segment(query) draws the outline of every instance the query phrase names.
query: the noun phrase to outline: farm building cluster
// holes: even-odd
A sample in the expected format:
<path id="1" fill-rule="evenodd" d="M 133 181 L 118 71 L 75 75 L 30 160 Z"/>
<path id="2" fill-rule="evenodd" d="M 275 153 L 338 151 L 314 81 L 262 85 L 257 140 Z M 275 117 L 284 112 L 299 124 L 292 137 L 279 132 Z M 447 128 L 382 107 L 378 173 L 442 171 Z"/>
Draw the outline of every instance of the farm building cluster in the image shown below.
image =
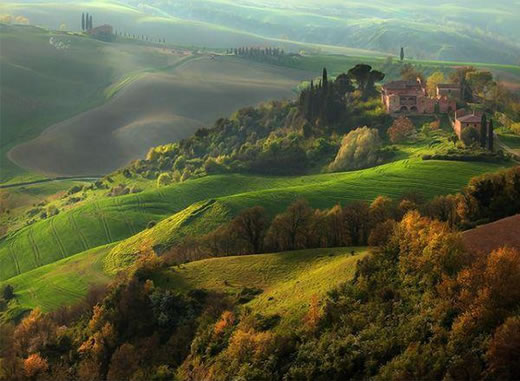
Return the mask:
<path id="1" fill-rule="evenodd" d="M 422 114 L 445 113 L 450 113 L 456 110 L 456 103 L 459 98 L 461 93 L 458 85 L 444 84 L 437 85 L 436 94 L 433 96 L 429 96 L 424 85 L 420 79 L 415 80 L 401 80 L 389 82 L 383 86 L 381 95 L 383 103 L 387 112 L 392 114 L 399 113 Z"/>
<path id="2" fill-rule="evenodd" d="M 418 78 L 415 80 L 399 80 L 390 82 L 384 85 L 381 92 L 382 101 L 387 113 L 394 115 L 446 114 L 450 114 L 453 130 L 460 140 L 462 136 L 462 131 L 466 128 L 474 128 L 480 135 L 481 131 L 483 113 L 478 111 L 468 111 L 464 109 L 457 109 L 457 102 L 461 100 L 461 89 L 459 84 L 437 84 L 435 94 L 428 94 L 424 83 Z"/>

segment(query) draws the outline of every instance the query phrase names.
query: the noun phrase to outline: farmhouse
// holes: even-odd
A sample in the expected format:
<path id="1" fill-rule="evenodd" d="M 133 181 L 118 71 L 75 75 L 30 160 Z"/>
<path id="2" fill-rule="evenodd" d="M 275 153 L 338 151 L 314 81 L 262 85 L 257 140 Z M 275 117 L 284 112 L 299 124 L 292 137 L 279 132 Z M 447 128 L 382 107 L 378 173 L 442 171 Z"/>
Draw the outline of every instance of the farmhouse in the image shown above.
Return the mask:
<path id="1" fill-rule="evenodd" d="M 112 41 L 114 39 L 113 28 L 111 25 L 105 24 L 88 30 L 88 34 L 97 39 L 105 41 Z"/>
<path id="2" fill-rule="evenodd" d="M 456 134 L 460 140 L 463 129 L 469 127 L 476 128 L 480 135 L 480 130 L 481 126 L 483 113 L 476 111 L 469 112 L 464 109 L 460 109 L 455 112 L 455 117 L 453 123 L 453 128 Z"/>
<path id="3" fill-rule="evenodd" d="M 445 95 L 446 91 L 441 90 L 438 85 L 436 98 L 427 96 L 426 88 L 419 78 L 416 80 L 401 80 L 389 82 L 382 87 L 382 100 L 387 112 L 391 114 L 400 113 L 426 114 L 441 113 L 450 113 L 456 109 L 456 100 L 451 96 Z"/>

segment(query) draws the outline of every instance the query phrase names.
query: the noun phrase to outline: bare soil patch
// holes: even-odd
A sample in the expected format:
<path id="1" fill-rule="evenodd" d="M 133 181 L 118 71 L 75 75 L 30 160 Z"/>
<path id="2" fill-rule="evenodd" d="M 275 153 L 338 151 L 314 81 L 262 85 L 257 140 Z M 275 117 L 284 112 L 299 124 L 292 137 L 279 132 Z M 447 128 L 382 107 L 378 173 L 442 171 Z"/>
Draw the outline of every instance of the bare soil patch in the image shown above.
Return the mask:
<path id="1" fill-rule="evenodd" d="M 497 249 L 505 246 L 517 248 L 520 248 L 520 214 L 518 215 L 502 219 L 492 223 L 480 226 L 476 228 L 463 233 L 463 241 L 464 245 L 468 250 L 479 253 L 489 253 Z"/>

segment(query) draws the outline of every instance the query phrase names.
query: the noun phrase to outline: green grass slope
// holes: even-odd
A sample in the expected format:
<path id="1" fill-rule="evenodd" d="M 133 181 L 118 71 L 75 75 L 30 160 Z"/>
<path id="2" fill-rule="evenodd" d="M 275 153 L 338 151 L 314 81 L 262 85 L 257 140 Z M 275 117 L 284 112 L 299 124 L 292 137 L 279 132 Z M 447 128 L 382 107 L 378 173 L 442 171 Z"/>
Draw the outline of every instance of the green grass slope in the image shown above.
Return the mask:
<path id="1" fill-rule="evenodd" d="M 16 298 L 9 303 L 7 311 L 0 313 L 0 319 L 10 320 L 15 319 L 26 311 L 37 307 L 46 312 L 54 310 L 64 305 L 69 305 L 79 301 L 86 295 L 88 288 L 94 285 L 108 283 L 112 278 L 103 272 L 102 259 L 110 251 L 111 245 L 107 245 L 83 252 L 48 265 L 33 270 L 12 278 L 7 283 L 14 287 Z"/>
<path id="2" fill-rule="evenodd" d="M 169 229 L 159 224 L 147 233 L 147 242 L 152 245 L 164 244 L 186 233 L 204 232 L 214 227 L 216 222 L 223 222 L 243 208 L 262 204 L 272 215 L 282 210 L 295 199 L 306 197 L 314 207 L 330 207 L 337 203 L 345 203 L 355 200 L 372 200 L 379 195 L 386 195 L 395 198 L 411 191 L 419 191 L 427 197 L 459 191 L 473 176 L 502 169 L 501 165 L 485 163 L 422 161 L 418 159 L 406 159 L 361 171 L 293 177 L 268 177 L 245 175 L 229 175 L 211 176 L 140 193 L 119 197 L 95 200 L 46 220 L 39 221 L 12 234 L 0 242 L 0 281 L 92 248 L 132 237 L 114 248 L 123 255 L 134 254 L 143 236 L 136 234 L 145 229 L 149 221 L 160 221 L 198 202 L 213 199 L 219 202 L 181 224 L 182 230 L 178 235 L 175 228 Z M 197 222 L 197 229 L 192 227 Z"/>
<path id="3" fill-rule="evenodd" d="M 311 298 L 315 295 L 319 298 L 335 287 L 353 277 L 357 262 L 368 254 L 368 250 L 361 248 L 338 248 L 334 249 L 315 249 L 280 253 L 227 257 L 210 259 L 189 263 L 180 267 L 173 267 L 154 280 L 173 289 L 186 291 L 197 288 L 236 296 L 244 287 L 261 289 L 264 291 L 245 305 L 254 311 L 266 315 L 279 314 L 282 319 L 278 328 L 297 325 L 307 311 Z"/>
<path id="4" fill-rule="evenodd" d="M 166 247 L 185 236 L 207 233 L 223 222 L 227 221 L 244 208 L 260 205 L 264 207 L 271 216 L 282 211 L 295 200 L 301 198 L 307 199 L 313 207 L 322 208 L 331 207 L 337 203 L 345 204 L 357 200 L 371 201 L 381 194 L 396 199 L 409 192 L 419 192 L 428 198 L 443 194 L 459 192 L 470 178 L 483 173 L 496 171 L 503 168 L 499 165 L 486 163 L 431 161 L 422 161 L 418 159 L 407 159 L 364 170 L 342 173 L 286 178 L 285 184 L 276 184 L 277 179 L 236 175 L 229 177 L 215 176 L 213 180 L 231 183 L 238 179 L 249 181 L 263 181 L 264 186 L 271 181 L 276 181 L 269 187 L 265 187 L 252 191 L 237 191 L 233 194 L 220 197 L 215 195 L 202 209 L 200 204 L 193 205 L 188 209 L 162 221 L 154 227 L 129 238 L 118 244 L 105 259 L 107 271 L 115 272 L 132 263 L 138 250 L 143 244 L 153 247 Z M 197 214 L 190 214 L 195 210 Z"/>

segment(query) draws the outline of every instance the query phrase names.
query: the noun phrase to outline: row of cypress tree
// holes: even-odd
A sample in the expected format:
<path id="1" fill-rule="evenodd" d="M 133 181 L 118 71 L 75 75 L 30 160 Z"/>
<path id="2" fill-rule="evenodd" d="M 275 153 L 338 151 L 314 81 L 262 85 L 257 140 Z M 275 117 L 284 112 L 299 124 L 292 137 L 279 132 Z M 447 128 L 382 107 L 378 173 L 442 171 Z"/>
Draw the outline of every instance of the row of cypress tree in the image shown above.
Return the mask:
<path id="1" fill-rule="evenodd" d="M 82 13 L 82 19 L 81 23 L 82 31 L 87 31 L 93 29 L 92 16 L 87 13 Z"/>

